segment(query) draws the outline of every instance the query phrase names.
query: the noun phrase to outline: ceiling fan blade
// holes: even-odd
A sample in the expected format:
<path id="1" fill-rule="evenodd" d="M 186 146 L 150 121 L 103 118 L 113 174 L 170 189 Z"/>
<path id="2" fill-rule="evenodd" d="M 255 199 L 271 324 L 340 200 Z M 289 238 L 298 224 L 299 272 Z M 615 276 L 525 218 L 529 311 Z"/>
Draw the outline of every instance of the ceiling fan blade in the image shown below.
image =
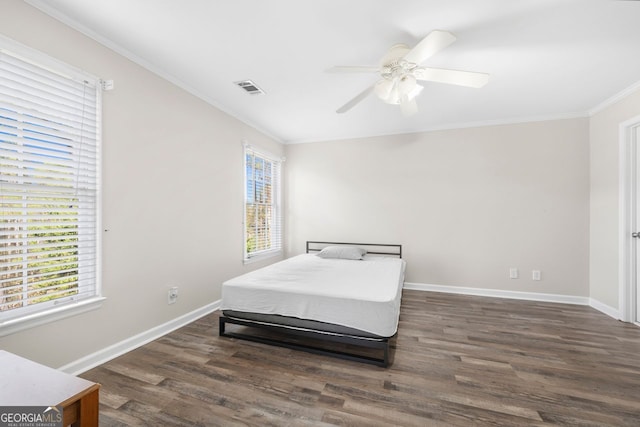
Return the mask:
<path id="1" fill-rule="evenodd" d="M 469 87 L 478 88 L 482 87 L 488 82 L 489 74 L 485 73 L 466 71 L 443 69 L 425 67 L 423 68 L 417 68 L 412 71 L 417 80 L 430 81 Z"/>
<path id="2" fill-rule="evenodd" d="M 373 73 L 379 71 L 379 67 L 369 66 L 335 66 L 324 71 L 330 73 Z"/>
<path id="3" fill-rule="evenodd" d="M 454 42 L 456 38 L 452 33 L 440 30 L 435 30 L 430 33 L 405 55 L 404 59 L 409 62 L 417 64 L 421 63 L 442 49 Z"/>
<path id="4" fill-rule="evenodd" d="M 348 111 L 368 96 L 373 91 L 374 87 L 373 85 L 363 91 L 345 104 L 335 111 L 340 114 L 344 113 Z"/>

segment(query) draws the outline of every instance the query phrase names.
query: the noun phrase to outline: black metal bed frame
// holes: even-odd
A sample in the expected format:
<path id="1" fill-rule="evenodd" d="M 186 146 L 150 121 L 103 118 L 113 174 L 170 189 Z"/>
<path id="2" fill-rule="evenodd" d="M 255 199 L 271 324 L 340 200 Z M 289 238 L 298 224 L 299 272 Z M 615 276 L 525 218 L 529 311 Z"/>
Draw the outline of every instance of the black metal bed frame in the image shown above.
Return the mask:
<path id="1" fill-rule="evenodd" d="M 390 345 L 392 339 L 396 336 L 379 338 L 364 337 L 355 335 L 349 335 L 264 322 L 243 319 L 222 315 L 219 321 L 219 336 L 230 337 L 245 340 L 323 355 L 335 357 L 342 359 L 362 362 L 384 367 L 388 367 L 391 362 Z M 357 347 L 381 350 L 383 354 L 381 358 L 355 354 L 314 346 L 236 332 L 230 332 L 226 330 L 226 323 L 237 325 L 256 328 L 270 331 L 285 332 L 289 335 L 316 339 L 323 341 L 352 345 Z M 367 254 L 394 256 L 402 258 L 402 245 L 388 244 L 377 244 L 306 241 L 306 253 L 318 252 L 324 247 L 332 245 L 357 246 L 374 249 Z"/>

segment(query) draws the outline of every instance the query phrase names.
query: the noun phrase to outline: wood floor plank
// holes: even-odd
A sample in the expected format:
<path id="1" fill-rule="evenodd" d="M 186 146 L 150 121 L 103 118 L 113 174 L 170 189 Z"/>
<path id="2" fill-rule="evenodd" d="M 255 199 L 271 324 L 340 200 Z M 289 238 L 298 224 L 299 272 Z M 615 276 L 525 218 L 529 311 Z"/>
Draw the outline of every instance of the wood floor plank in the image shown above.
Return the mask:
<path id="1" fill-rule="evenodd" d="M 394 364 L 385 368 L 217 336 L 218 311 L 83 374 L 84 378 L 101 383 L 100 426 L 160 425 L 165 426 L 460 426 L 640 426 L 640 327 L 615 321 L 590 307 L 404 290 L 398 335 L 394 345 Z"/>

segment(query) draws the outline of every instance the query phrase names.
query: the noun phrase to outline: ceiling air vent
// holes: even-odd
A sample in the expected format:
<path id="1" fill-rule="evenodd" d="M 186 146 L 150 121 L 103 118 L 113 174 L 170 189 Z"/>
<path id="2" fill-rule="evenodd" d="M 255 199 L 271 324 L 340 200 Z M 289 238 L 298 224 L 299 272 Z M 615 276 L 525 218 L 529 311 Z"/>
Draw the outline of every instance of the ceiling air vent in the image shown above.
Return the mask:
<path id="1" fill-rule="evenodd" d="M 245 81 L 240 81 L 234 82 L 235 84 L 244 90 L 249 94 L 254 95 L 264 94 L 264 91 L 257 86 L 253 81 L 249 80 L 243 80 Z"/>

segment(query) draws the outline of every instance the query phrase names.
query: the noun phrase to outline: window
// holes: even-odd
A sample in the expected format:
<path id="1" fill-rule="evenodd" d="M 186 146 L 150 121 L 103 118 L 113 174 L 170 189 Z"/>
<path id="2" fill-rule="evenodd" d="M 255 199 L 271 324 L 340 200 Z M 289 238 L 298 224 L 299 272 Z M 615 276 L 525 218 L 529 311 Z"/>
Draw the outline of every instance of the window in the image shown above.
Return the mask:
<path id="1" fill-rule="evenodd" d="M 245 210 L 244 214 L 245 254 L 245 260 L 281 252 L 282 244 L 282 239 L 280 199 L 280 184 L 281 160 L 277 160 L 274 156 L 269 156 L 256 151 L 249 146 L 245 146 L 244 154 L 245 174 Z"/>
<path id="2" fill-rule="evenodd" d="M 7 42 L 0 38 L 0 327 L 3 332 L 20 322 L 42 323 L 45 314 L 60 313 L 95 301 L 100 295 L 99 276 L 100 266 L 99 199 L 100 177 L 99 171 L 100 99 L 101 94 L 98 80 L 17 44 L 20 55 L 3 47 Z"/>

